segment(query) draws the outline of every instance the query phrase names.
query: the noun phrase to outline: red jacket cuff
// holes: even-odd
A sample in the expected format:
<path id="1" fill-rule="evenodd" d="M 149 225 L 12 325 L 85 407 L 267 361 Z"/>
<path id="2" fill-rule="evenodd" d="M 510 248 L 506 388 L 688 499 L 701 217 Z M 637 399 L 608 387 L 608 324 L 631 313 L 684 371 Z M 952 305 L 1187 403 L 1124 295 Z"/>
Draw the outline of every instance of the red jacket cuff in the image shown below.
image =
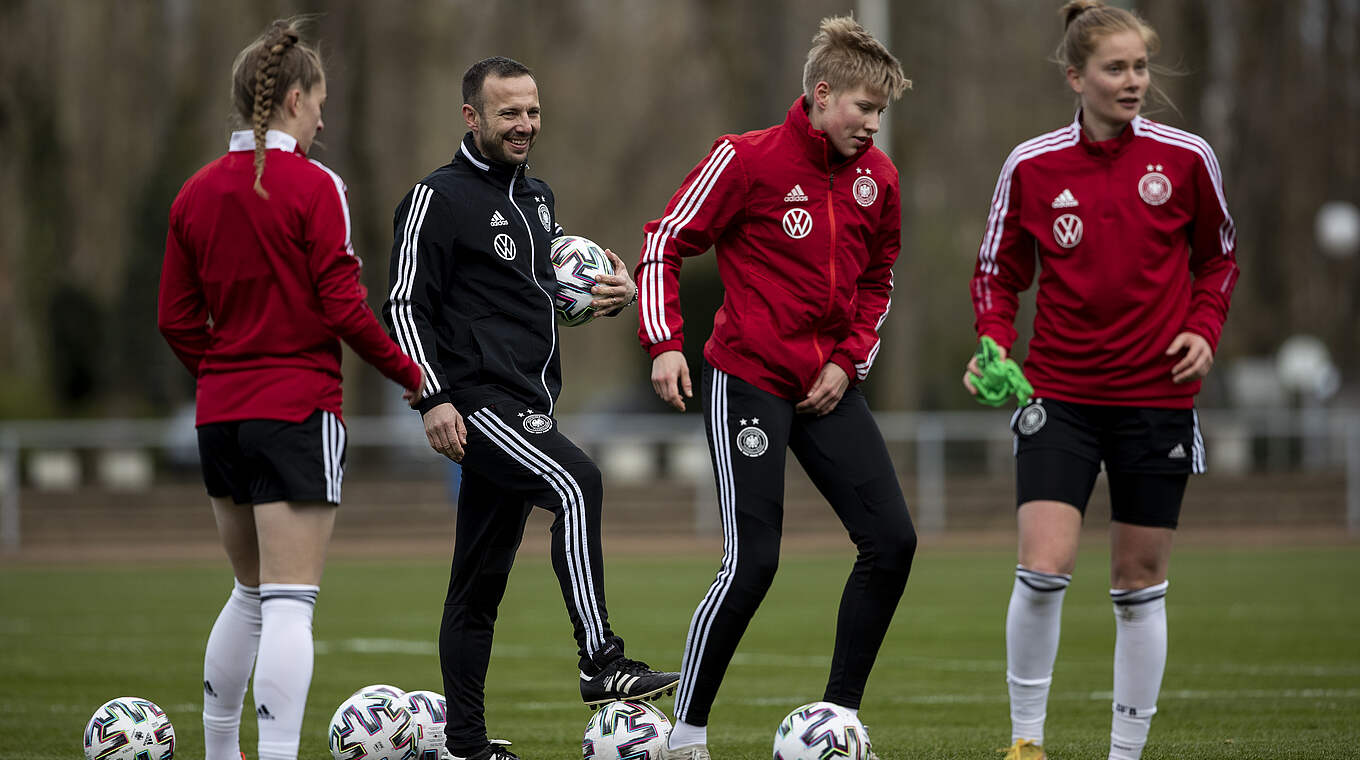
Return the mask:
<path id="1" fill-rule="evenodd" d="M 412 360 L 408 357 L 406 366 L 401 373 L 402 377 L 401 384 L 404 389 L 413 389 L 419 391 L 422 378 L 422 372 L 419 366 Z"/>
<path id="2" fill-rule="evenodd" d="M 679 339 L 673 339 L 664 341 L 645 347 L 649 355 L 653 359 L 662 353 L 669 351 L 681 351 L 683 348 L 683 341 Z"/>
<path id="3" fill-rule="evenodd" d="M 854 364 L 849 357 L 841 353 L 837 352 L 832 354 L 830 361 L 840 367 L 846 374 L 849 381 L 849 385 L 853 387 L 859 383 L 858 374 Z"/>
<path id="4" fill-rule="evenodd" d="M 978 332 L 977 338 L 979 342 L 983 336 L 991 337 L 1009 356 L 1015 340 L 1017 336 L 1014 328 L 1007 330 L 994 327 L 990 328 L 984 325 Z"/>

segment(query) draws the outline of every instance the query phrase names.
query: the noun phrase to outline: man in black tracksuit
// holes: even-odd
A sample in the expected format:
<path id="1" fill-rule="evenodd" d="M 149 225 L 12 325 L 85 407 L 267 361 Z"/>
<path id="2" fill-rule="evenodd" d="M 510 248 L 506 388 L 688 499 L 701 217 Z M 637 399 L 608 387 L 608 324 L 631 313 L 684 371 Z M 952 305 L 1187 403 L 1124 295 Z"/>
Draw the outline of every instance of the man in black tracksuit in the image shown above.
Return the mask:
<path id="1" fill-rule="evenodd" d="M 552 414 L 562 381 L 554 310 L 555 274 L 549 257 L 551 240 L 563 232 L 554 215 L 554 196 L 545 182 L 526 176 L 526 159 L 541 124 L 536 85 L 526 66 L 498 56 L 475 63 L 463 77 L 464 115 L 469 130 L 452 161 L 428 175 L 403 199 L 395 214 L 390 293 L 383 314 L 398 344 L 423 368 L 426 382 L 416 407 L 422 414 L 430 446 L 463 465 L 452 569 L 439 643 L 447 708 L 446 747 L 457 759 L 513 760 L 514 754 L 487 739 L 484 716 L 484 687 L 497 611 L 530 508 L 536 505 L 553 511 L 551 554 L 578 645 L 582 699 L 593 707 L 617 699 L 651 699 L 673 690 L 679 674 L 658 672 L 623 656 L 623 641 L 611 631 L 606 613 L 600 540 L 601 474 L 590 458 L 559 431 Z M 636 299 L 636 288 L 621 260 L 609 252 L 615 271 L 596 287 L 595 308 L 614 314 Z"/>

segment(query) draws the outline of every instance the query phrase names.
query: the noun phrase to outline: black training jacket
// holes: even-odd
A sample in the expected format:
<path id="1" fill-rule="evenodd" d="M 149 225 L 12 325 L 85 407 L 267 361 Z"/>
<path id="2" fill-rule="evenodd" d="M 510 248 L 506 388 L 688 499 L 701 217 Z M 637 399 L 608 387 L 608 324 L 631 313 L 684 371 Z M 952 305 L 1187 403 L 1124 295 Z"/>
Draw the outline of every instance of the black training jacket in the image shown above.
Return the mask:
<path id="1" fill-rule="evenodd" d="M 555 275 L 550 259 L 550 240 L 564 233 L 555 218 L 553 193 L 545 182 L 525 175 L 527 164 L 509 165 L 489 161 L 478 151 L 469 132 L 452 161 L 429 174 L 404 197 L 395 212 L 389 295 L 383 309 L 384 319 L 398 345 L 422 367 L 426 377 L 418 407 L 422 414 L 443 401 L 474 405 L 506 394 L 535 410 L 551 414 L 562 385 L 554 307 Z"/>

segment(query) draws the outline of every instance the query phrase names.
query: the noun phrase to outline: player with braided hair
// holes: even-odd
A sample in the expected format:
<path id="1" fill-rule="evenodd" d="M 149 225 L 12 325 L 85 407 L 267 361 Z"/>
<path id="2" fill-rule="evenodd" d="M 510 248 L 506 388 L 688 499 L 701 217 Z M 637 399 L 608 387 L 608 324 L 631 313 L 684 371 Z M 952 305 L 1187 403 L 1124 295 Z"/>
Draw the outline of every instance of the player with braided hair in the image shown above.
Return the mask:
<path id="1" fill-rule="evenodd" d="M 319 55 L 301 39 L 296 19 L 276 21 L 237 57 L 232 74 L 235 115 L 252 127 L 232 133 L 228 153 L 199 170 L 186 182 L 172 205 L 159 297 L 158 325 L 174 352 L 196 378 L 198 439 L 204 478 L 222 542 L 234 572 L 235 585 L 208 638 L 203 664 L 205 760 L 238 760 L 240 719 L 245 691 L 253 668 L 260 760 L 295 760 L 313 663 L 312 617 L 343 476 L 346 434 L 341 415 L 341 340 L 405 389 L 409 401 L 422 385 L 422 370 L 388 338 L 367 304 L 351 242 L 345 184 L 338 176 L 306 155 L 322 126 L 327 84 Z"/>
<path id="2" fill-rule="evenodd" d="M 297 30 L 290 22 L 281 20 L 273 23 L 259 46 L 242 52 L 242 59 L 253 49 L 256 62 L 253 74 L 240 58 L 235 65 L 237 96 L 241 97 L 244 90 L 250 87 L 252 104 L 250 118 L 254 139 L 255 192 L 267 200 L 270 196 L 261 184 L 266 156 L 266 137 L 269 119 L 274 110 L 274 94 L 279 79 L 295 72 L 294 78 L 285 81 L 295 81 L 303 91 L 310 92 L 322 77 L 322 66 L 316 53 L 309 45 L 298 46 L 300 38 Z M 297 49 L 301 55 L 286 56 L 298 70 L 294 72 L 282 72 L 282 66 L 287 51 Z"/>

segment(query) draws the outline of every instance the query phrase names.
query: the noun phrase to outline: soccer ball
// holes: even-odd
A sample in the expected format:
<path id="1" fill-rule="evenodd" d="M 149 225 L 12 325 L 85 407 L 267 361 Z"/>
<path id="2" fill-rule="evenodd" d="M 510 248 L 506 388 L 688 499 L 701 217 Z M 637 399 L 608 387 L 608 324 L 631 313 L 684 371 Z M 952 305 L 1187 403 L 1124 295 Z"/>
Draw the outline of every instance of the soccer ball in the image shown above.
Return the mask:
<path id="1" fill-rule="evenodd" d="M 95 712 L 87 724 L 84 734 L 84 749 L 87 760 L 171 760 L 174 755 L 175 742 L 174 729 L 168 717 L 154 702 L 137 697 L 118 697 L 103 704 Z"/>
<path id="2" fill-rule="evenodd" d="M 599 274 L 613 275 L 613 265 L 599 246 L 586 238 L 577 236 L 561 236 L 553 239 L 551 246 L 551 259 L 554 266 L 557 284 L 554 300 L 557 321 L 564 326 L 576 326 L 584 324 L 594 318 L 595 312 L 591 304 L 594 298 L 591 290 L 597 283 L 594 277 Z"/>
<path id="3" fill-rule="evenodd" d="M 774 734 L 773 760 L 866 760 L 870 755 L 871 744 L 864 727 L 855 715 L 845 708 L 826 702 L 814 702 L 797 708 L 784 718 Z"/>
<path id="4" fill-rule="evenodd" d="M 418 690 L 406 693 L 404 699 L 417 728 L 417 748 L 419 760 L 438 760 L 445 742 L 446 702 L 444 696 L 436 692 L 425 690 Z"/>
<path id="5" fill-rule="evenodd" d="M 328 745 L 335 760 L 416 760 L 418 728 L 402 697 L 394 697 L 379 691 L 362 691 L 344 701 L 333 714 L 328 731 Z"/>
<path id="6" fill-rule="evenodd" d="M 607 704 L 590 718 L 585 730 L 582 746 L 583 760 L 656 760 L 664 747 L 672 727 L 667 717 L 658 709 L 644 702 L 617 701 Z"/>
<path id="7" fill-rule="evenodd" d="M 403 698 L 407 693 L 399 688 L 394 686 L 383 684 L 371 684 L 355 691 L 351 696 L 355 696 L 367 692 L 377 692 L 385 694 L 398 699 Z"/>

